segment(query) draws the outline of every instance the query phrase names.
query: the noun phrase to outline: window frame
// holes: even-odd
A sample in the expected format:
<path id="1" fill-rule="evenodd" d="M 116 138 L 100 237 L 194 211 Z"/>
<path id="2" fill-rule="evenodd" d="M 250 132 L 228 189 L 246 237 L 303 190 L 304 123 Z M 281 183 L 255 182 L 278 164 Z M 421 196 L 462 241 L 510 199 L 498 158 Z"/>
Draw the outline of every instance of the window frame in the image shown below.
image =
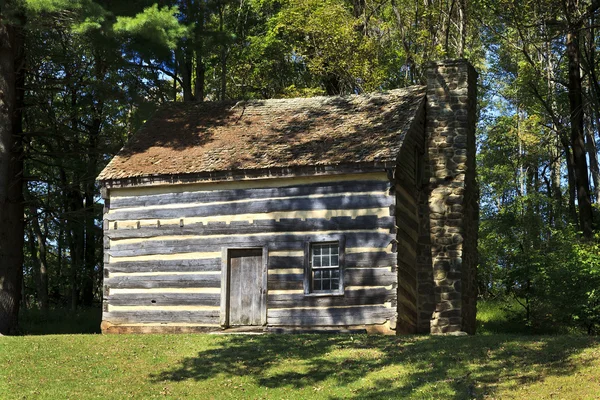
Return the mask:
<path id="1" fill-rule="evenodd" d="M 304 292 L 305 296 L 325 297 L 328 296 L 343 296 L 345 288 L 344 282 L 345 260 L 345 238 L 344 234 L 339 236 L 335 236 L 319 237 L 305 242 L 304 257 Z M 337 267 L 339 271 L 339 286 L 337 290 L 323 291 L 313 291 L 312 286 L 313 275 L 312 260 L 313 255 L 312 253 L 313 245 L 318 245 L 333 244 L 337 242 L 338 248 L 338 265 Z"/>

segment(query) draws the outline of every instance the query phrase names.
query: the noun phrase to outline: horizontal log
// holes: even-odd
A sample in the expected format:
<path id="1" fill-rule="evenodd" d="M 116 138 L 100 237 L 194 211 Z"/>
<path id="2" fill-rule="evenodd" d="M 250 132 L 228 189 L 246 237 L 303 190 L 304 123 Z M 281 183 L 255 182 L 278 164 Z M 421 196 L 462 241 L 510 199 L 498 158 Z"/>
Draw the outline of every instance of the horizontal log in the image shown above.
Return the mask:
<path id="1" fill-rule="evenodd" d="M 221 258 L 211 258 L 209 259 L 175 260 L 153 260 L 147 261 L 121 262 L 111 263 L 104 267 L 106 271 L 113 272 L 131 273 L 138 272 L 188 272 L 221 271 Z"/>
<path id="2" fill-rule="evenodd" d="M 293 269 L 304 268 L 304 256 L 269 256 L 268 261 L 268 267 L 270 270 L 277 269 Z"/>
<path id="3" fill-rule="evenodd" d="M 293 211 L 324 210 L 341 210 L 388 207 L 394 203 L 394 197 L 382 194 L 378 195 L 370 194 L 366 195 L 359 194 L 351 196 L 337 196 L 318 198 L 294 198 L 271 200 L 258 200 L 250 202 L 237 203 L 212 204 L 178 208 L 162 208 L 110 211 L 106 216 L 110 221 L 121 220 L 130 220 L 176 218 L 199 217 L 225 215 L 248 214 Z"/>
<path id="4" fill-rule="evenodd" d="M 103 320 L 113 324 L 153 323 L 188 323 L 214 325 L 219 323 L 219 310 L 195 311 L 151 311 L 103 312 Z"/>
<path id="5" fill-rule="evenodd" d="M 170 275 L 148 276 L 122 276 L 105 279 L 105 285 L 113 289 L 135 289 L 142 288 L 146 289 L 155 288 L 220 288 L 221 284 L 221 274 L 200 274 L 198 275 Z"/>
<path id="6" fill-rule="evenodd" d="M 414 230 L 412 231 L 418 232 L 419 228 L 419 223 L 417 217 L 409 214 L 409 213 L 401 209 L 397 209 L 396 211 L 396 215 L 399 223 L 399 227 L 404 225 L 409 229 Z"/>
<path id="7" fill-rule="evenodd" d="M 179 305 L 210 306 L 219 306 L 221 295 L 212 293 L 151 293 L 147 294 L 143 293 L 125 293 L 121 294 L 111 294 L 107 300 L 109 305 L 118 306 L 168 306 Z"/>
<path id="8" fill-rule="evenodd" d="M 345 262 L 346 268 L 369 267 L 396 267 L 398 254 L 397 253 L 377 252 L 363 252 L 359 253 L 345 253 Z M 271 256 L 268 260 L 268 267 L 270 270 L 275 269 L 293 269 L 304 268 L 304 263 L 305 261 L 303 256 Z"/>
<path id="9" fill-rule="evenodd" d="M 376 252 L 362 252 L 360 253 L 346 253 L 345 256 L 346 268 L 365 267 L 374 267 L 389 266 L 393 267 L 397 265 L 398 253 Z"/>
<path id="10" fill-rule="evenodd" d="M 135 243 L 120 244 L 116 240 L 107 251 L 113 257 L 120 257 L 195 252 L 211 252 L 220 251 L 224 247 L 261 247 L 267 243 L 270 250 L 287 249 L 285 250 L 302 249 L 305 241 L 319 241 L 338 240 L 341 234 L 346 236 L 346 247 L 369 247 L 386 248 L 395 238 L 394 234 L 380 232 L 358 232 L 323 235 L 317 234 L 309 235 L 297 234 L 261 235 L 257 236 L 247 235 L 237 235 L 214 237 L 204 237 L 189 239 L 146 240 Z"/>
<path id="11" fill-rule="evenodd" d="M 393 317 L 395 313 L 394 309 L 381 306 L 365 306 L 363 307 L 331 308 L 329 309 L 273 309 L 268 311 L 267 321 L 268 325 L 297 326 L 343 326 L 373 324 L 381 324 Z"/>
<path id="12" fill-rule="evenodd" d="M 396 273 L 384 268 L 375 268 L 353 269 L 349 268 L 344 270 L 344 284 L 347 286 L 388 286 L 397 282 L 397 277 Z M 272 274 L 268 276 L 268 290 L 299 290 L 304 288 L 303 281 L 303 274 Z"/>
<path id="13" fill-rule="evenodd" d="M 269 294 L 268 299 L 268 309 L 302 307 L 333 307 L 357 305 L 382 305 L 387 302 L 396 300 L 396 294 L 394 289 L 390 290 L 383 288 L 371 288 L 365 289 L 346 291 L 343 296 L 309 296 L 302 294 Z"/>
<path id="14" fill-rule="evenodd" d="M 229 223 L 222 222 L 196 223 L 188 224 L 182 227 L 170 225 L 162 226 L 147 226 L 136 229 L 124 229 L 110 230 L 104 233 L 113 240 L 127 238 L 147 238 L 159 236 L 194 235 L 202 236 L 230 234 L 249 234 L 273 232 L 309 232 L 324 231 L 363 230 L 372 230 L 380 228 L 395 229 L 395 221 L 393 217 L 385 217 L 379 218 L 373 215 L 353 217 L 314 218 L 304 219 L 299 218 L 283 219 L 278 221 L 273 219 L 255 220 L 251 223 L 247 221 L 233 221 Z"/>
<path id="15" fill-rule="evenodd" d="M 372 268 L 372 269 L 365 268 L 363 269 L 346 269 L 344 272 L 344 282 L 346 286 L 388 286 L 397 282 L 397 277 L 396 273 L 385 269 Z"/>
<path id="16" fill-rule="evenodd" d="M 141 207 L 191 203 L 225 202 L 229 201 L 252 200 L 320 194 L 348 193 L 353 192 L 373 192 L 390 190 L 390 183 L 386 181 L 367 180 L 362 181 L 333 182 L 309 184 L 299 186 L 270 188 L 200 191 L 121 197 L 115 197 L 111 199 L 111 209 L 131 207 Z"/>
<path id="17" fill-rule="evenodd" d="M 303 290 L 304 286 L 303 281 L 291 281 L 278 280 L 274 281 L 269 281 L 268 284 L 268 289 L 269 291 L 274 290 Z"/>

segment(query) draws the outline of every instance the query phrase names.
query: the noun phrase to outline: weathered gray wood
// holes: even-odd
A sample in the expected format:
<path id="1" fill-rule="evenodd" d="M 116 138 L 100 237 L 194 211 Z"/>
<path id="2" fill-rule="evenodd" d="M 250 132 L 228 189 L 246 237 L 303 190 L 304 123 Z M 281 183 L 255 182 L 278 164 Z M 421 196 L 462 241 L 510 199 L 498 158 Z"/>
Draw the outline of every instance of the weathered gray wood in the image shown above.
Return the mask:
<path id="1" fill-rule="evenodd" d="M 220 311 L 220 325 L 227 328 L 229 319 L 229 276 L 229 263 L 228 252 L 227 248 L 221 248 L 221 288 Z"/>
<path id="2" fill-rule="evenodd" d="M 111 263 L 107 265 L 106 269 L 111 272 L 133 273 L 136 272 L 183 272 L 220 271 L 221 259 L 219 258 L 211 258 L 209 259 L 175 260 L 152 260 L 146 261 L 124 262 Z"/>
<path id="3" fill-rule="evenodd" d="M 302 282 L 304 278 L 305 274 L 269 274 L 268 279 L 269 284 L 277 282 L 285 281 L 294 282 Z"/>
<path id="4" fill-rule="evenodd" d="M 203 274 L 201 275 L 171 275 L 149 276 L 126 276 L 112 277 L 104 281 L 111 288 L 173 288 L 203 288 L 205 287 L 216 288 L 220 287 L 221 277 L 217 274 Z"/>
<path id="5" fill-rule="evenodd" d="M 309 294 L 311 290 L 311 283 L 312 281 L 310 259 L 311 259 L 311 241 L 306 241 L 304 245 L 304 254 L 303 258 L 304 264 L 303 263 L 304 272 L 302 276 L 303 285 L 304 293 Z M 288 281 L 292 282 L 298 280 L 296 275 L 288 274 L 283 275 L 273 275 L 273 282 L 283 281 L 283 282 Z"/>
<path id="6" fill-rule="evenodd" d="M 263 327 L 267 324 L 267 302 L 268 274 L 269 250 L 268 245 L 265 245 L 262 250 L 262 257 L 263 257 L 261 265 L 262 267 L 260 281 L 261 279 L 260 294 L 261 298 L 260 311 L 260 322 Z"/>
<path id="7" fill-rule="evenodd" d="M 398 254 L 394 253 L 380 252 L 365 252 L 361 253 L 345 253 L 345 260 L 346 268 L 367 267 L 395 267 L 397 264 L 397 260 Z M 269 269 L 295 269 L 304 268 L 304 262 L 305 258 L 302 256 L 271 256 L 269 259 Z"/>
<path id="8" fill-rule="evenodd" d="M 222 247 L 234 248 L 239 247 L 262 246 L 268 242 L 270 250 L 285 249 L 302 249 L 306 241 L 314 242 L 323 241 L 337 241 L 340 235 L 325 235 L 281 234 L 279 235 L 242 236 L 204 237 L 191 239 L 173 240 L 155 240 L 136 243 L 120 244 L 116 240 L 108 251 L 111 256 L 134 256 L 192 252 L 211 252 L 220 251 Z M 346 247 L 374 247 L 383 248 L 388 246 L 396 238 L 393 234 L 377 232 L 354 232 L 346 234 Z"/>
<path id="9" fill-rule="evenodd" d="M 396 295 L 395 290 L 382 288 L 371 288 L 359 290 L 346 291 L 344 295 L 320 296 L 309 296 L 302 294 L 269 294 L 268 299 L 269 309 L 303 307 L 334 307 L 356 305 L 381 305 L 389 301 L 396 300 Z"/>
<path id="10" fill-rule="evenodd" d="M 110 189 L 151 185 L 160 185 L 208 182 L 231 181 L 265 178 L 282 177 L 321 176 L 324 175 L 347 174 L 354 174 L 376 172 L 384 172 L 389 168 L 395 168 L 396 161 L 387 162 L 375 161 L 376 162 L 349 163 L 330 165 L 319 165 L 288 167 L 276 167 L 251 170 L 209 171 L 194 173 L 159 175 L 101 180 L 102 185 Z"/>
<path id="11" fill-rule="evenodd" d="M 417 217 L 397 208 L 396 210 L 396 214 L 398 221 L 398 225 L 401 226 L 405 225 L 406 226 L 410 229 L 414 231 L 418 231 L 419 227 L 419 225 Z"/>
<path id="12" fill-rule="evenodd" d="M 127 293 L 125 294 L 114 294 L 109 296 L 107 300 L 110 305 L 121 306 L 164 306 L 183 305 L 206 306 L 220 306 L 220 294 L 206 293 L 151 293 L 147 294 L 143 293 Z"/>
<path id="13" fill-rule="evenodd" d="M 345 259 L 346 243 L 346 236 L 342 235 L 338 241 L 339 247 L 339 256 L 338 261 L 340 269 L 339 278 L 339 289 L 343 294 L 345 286 L 345 277 L 346 263 Z"/>
<path id="14" fill-rule="evenodd" d="M 209 310 L 205 311 L 147 311 L 107 312 L 103 313 L 103 320 L 116 324 L 151 323 L 193 323 L 201 325 L 215 325 L 219 323 L 219 310 Z"/>
<path id="15" fill-rule="evenodd" d="M 304 260 L 306 259 L 302 256 L 270 256 L 269 259 L 269 266 L 268 266 L 270 270 L 277 269 L 295 269 L 304 268 Z"/>
<path id="16" fill-rule="evenodd" d="M 304 185 L 272 188 L 261 188 L 203 191 L 174 193 L 112 198 L 112 209 L 131 207 L 140 207 L 175 204 L 219 202 L 287 197 L 317 194 L 326 194 L 360 192 L 368 192 L 385 191 L 389 189 L 391 183 L 383 181 L 356 181 L 321 183 L 308 184 Z"/>
<path id="17" fill-rule="evenodd" d="M 395 312 L 394 309 L 381 306 L 365 306 L 363 307 L 331 308 L 329 309 L 275 309 L 269 310 L 268 321 L 268 325 L 300 326 L 342 326 L 372 324 L 381 324 L 393 317 Z"/>
<path id="18" fill-rule="evenodd" d="M 250 249 L 246 250 L 228 250 L 230 274 L 229 289 L 229 326 L 248 326 L 261 324 L 262 278 L 263 264 L 262 249 Z"/>
<path id="19" fill-rule="evenodd" d="M 392 272 L 386 269 L 347 269 L 345 271 L 345 282 L 347 286 L 388 286 L 397 282 L 397 277 L 396 272 Z"/>
<path id="20" fill-rule="evenodd" d="M 268 283 L 268 290 L 301 290 L 305 287 L 303 281 L 293 281 L 273 280 L 275 281 L 269 280 Z"/>
<path id="21" fill-rule="evenodd" d="M 299 211 L 331 209 L 339 210 L 388 207 L 394 203 L 394 197 L 386 195 L 366 195 L 358 194 L 353 196 L 338 196 L 319 198 L 290 198 L 282 200 L 258 200 L 246 203 L 235 203 L 213 204 L 179 208 L 163 208 L 128 210 L 117 210 L 106 215 L 111 220 L 130 220 L 176 218 L 197 217 L 223 215 L 231 215 L 251 213 L 263 213 L 289 211 Z"/>
<path id="22" fill-rule="evenodd" d="M 349 253 L 345 255 L 346 268 L 367 267 L 375 267 L 396 266 L 398 254 L 394 253 L 378 252 L 365 252 L 361 253 Z"/>
<path id="23" fill-rule="evenodd" d="M 250 234 L 270 232 L 304 232 L 358 230 L 371 230 L 380 228 L 395 229 L 395 220 L 392 216 L 379 218 L 373 214 L 368 216 L 348 217 L 317 218 L 304 220 L 300 218 L 275 220 L 274 219 L 256 220 L 251 223 L 247 221 L 217 222 L 187 224 L 183 227 L 169 225 L 160 227 L 154 226 L 148 226 L 137 229 L 128 229 L 110 230 L 104 234 L 114 240 L 128 238 L 147 238 L 159 236 L 194 235 L 200 236 L 230 234 Z"/>
<path id="24" fill-rule="evenodd" d="M 344 271 L 346 286 L 388 286 L 397 282 L 397 278 L 396 273 L 383 268 L 361 269 L 346 268 Z M 269 289 L 277 290 L 292 289 L 299 289 L 303 287 L 305 274 L 270 274 L 268 279 Z"/>

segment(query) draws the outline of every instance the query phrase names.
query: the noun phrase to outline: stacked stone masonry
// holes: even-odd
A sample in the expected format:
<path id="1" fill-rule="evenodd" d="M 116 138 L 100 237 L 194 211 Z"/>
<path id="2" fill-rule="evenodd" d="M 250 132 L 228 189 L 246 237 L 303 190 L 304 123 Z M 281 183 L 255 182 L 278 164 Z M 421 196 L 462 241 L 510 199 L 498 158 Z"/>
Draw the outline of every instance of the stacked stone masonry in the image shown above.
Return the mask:
<path id="1" fill-rule="evenodd" d="M 478 190 L 475 173 L 475 150 L 476 92 L 477 74 L 471 65 L 463 60 L 431 64 L 428 70 L 427 83 L 425 167 L 424 175 L 427 180 L 419 193 L 419 209 L 420 231 L 417 255 L 417 332 L 434 334 L 464 332 L 472 334 L 475 329 L 478 199 Z"/>

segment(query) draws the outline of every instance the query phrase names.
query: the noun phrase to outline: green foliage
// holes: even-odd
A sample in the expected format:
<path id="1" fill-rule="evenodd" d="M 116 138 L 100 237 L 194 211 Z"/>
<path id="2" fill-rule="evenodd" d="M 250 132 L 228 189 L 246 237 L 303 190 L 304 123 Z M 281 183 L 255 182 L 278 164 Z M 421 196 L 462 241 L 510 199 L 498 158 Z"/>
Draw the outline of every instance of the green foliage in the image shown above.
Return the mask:
<path id="1" fill-rule="evenodd" d="M 323 1 L 319 0 L 303 1 L 289 1 L 278 15 L 271 29 L 291 46 L 293 60 L 304 63 L 312 74 L 316 75 L 330 93 L 351 92 L 355 90 L 364 90 L 371 91 L 381 85 L 384 75 L 379 65 L 378 43 L 376 38 L 361 32 L 360 19 L 353 16 L 350 9 L 342 2 L 334 0 Z"/>
<path id="2" fill-rule="evenodd" d="M 514 299 L 501 297 L 497 299 L 480 299 L 477 304 L 477 335 L 510 334 L 531 334 L 531 329 L 522 321 L 525 319 L 523 307 Z M 551 332 L 542 332 L 546 334 Z"/>
<path id="3" fill-rule="evenodd" d="M 110 15 L 99 3 L 93 0 L 25 0 L 25 5 L 28 12 L 30 21 L 37 21 L 41 23 L 47 23 L 44 19 L 49 16 L 59 19 L 68 20 L 73 31 L 82 34 L 94 30 L 101 29 L 105 24 Z"/>
<path id="4" fill-rule="evenodd" d="M 174 49 L 178 41 L 189 33 L 188 28 L 182 25 L 176 17 L 178 10 L 178 6 L 170 7 L 167 6 L 160 8 L 157 3 L 147 8 L 133 17 L 123 16 L 118 16 L 114 25 L 114 29 L 117 34 L 122 34 L 140 39 L 158 46 L 163 46 L 167 49 Z"/>

